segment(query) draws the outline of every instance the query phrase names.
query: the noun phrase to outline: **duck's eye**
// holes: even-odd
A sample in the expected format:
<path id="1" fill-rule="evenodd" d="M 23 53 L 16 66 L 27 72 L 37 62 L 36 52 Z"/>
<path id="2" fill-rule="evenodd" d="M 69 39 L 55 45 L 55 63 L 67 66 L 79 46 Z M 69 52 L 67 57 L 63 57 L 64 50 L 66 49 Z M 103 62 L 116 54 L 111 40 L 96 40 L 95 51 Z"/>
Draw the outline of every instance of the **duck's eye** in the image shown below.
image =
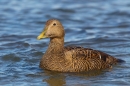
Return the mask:
<path id="1" fill-rule="evenodd" d="M 56 24 L 57 23 L 52 24 L 55 26 Z"/>

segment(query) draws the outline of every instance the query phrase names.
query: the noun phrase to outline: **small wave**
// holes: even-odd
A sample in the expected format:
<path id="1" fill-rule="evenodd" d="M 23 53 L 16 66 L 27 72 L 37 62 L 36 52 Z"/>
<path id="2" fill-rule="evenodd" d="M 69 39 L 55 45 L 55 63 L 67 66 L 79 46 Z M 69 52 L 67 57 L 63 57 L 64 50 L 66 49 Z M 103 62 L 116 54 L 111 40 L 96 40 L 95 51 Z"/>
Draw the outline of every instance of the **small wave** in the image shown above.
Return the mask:
<path id="1" fill-rule="evenodd" d="M 14 54 L 6 54 L 8 55 L 4 55 L 2 58 L 3 61 L 10 61 L 17 62 L 21 61 L 21 58 L 18 56 Z"/>

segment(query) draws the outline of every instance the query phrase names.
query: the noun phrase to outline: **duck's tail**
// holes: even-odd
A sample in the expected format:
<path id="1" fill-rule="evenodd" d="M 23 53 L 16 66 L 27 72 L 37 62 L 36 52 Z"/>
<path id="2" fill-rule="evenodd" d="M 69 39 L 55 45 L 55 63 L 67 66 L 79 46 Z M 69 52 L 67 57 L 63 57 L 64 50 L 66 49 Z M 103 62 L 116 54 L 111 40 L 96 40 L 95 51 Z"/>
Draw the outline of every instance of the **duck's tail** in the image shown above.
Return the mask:
<path id="1" fill-rule="evenodd" d="M 120 63 L 124 63 L 125 61 L 121 59 L 117 59 L 117 62 Z"/>

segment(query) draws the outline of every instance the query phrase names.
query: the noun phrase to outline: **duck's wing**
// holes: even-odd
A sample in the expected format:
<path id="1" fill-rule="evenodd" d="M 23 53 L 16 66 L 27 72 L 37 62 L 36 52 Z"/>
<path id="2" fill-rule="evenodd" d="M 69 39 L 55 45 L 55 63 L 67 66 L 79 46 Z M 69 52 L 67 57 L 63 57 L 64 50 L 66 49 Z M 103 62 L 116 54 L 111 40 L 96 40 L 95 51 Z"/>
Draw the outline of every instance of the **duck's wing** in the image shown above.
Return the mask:
<path id="1" fill-rule="evenodd" d="M 117 63 L 118 59 L 114 58 L 114 57 L 107 54 L 103 52 L 96 50 L 90 49 L 90 48 L 76 47 L 66 47 L 64 48 L 65 50 L 64 49 L 65 53 L 68 57 L 69 60 L 69 58 L 76 59 L 80 59 L 84 60 L 91 59 L 96 59 L 94 60 L 98 59 L 96 60 L 101 60 L 109 64 L 113 64 Z"/>

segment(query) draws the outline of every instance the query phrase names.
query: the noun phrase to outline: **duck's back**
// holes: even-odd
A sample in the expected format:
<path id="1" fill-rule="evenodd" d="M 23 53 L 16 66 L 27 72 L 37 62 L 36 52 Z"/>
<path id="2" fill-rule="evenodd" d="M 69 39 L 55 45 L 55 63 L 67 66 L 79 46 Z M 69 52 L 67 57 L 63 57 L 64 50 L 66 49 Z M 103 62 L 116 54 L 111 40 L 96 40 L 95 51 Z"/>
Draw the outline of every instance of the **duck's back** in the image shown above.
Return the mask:
<path id="1" fill-rule="evenodd" d="M 113 67 L 110 65 L 115 64 L 118 62 L 118 59 L 115 58 L 107 54 L 97 50 L 90 49 L 90 48 L 74 47 L 66 47 L 64 48 L 65 54 L 65 58 L 68 60 L 70 64 L 69 64 L 72 70 L 70 71 L 77 71 L 75 72 L 85 71 L 97 69 L 102 69 L 109 68 Z"/>

